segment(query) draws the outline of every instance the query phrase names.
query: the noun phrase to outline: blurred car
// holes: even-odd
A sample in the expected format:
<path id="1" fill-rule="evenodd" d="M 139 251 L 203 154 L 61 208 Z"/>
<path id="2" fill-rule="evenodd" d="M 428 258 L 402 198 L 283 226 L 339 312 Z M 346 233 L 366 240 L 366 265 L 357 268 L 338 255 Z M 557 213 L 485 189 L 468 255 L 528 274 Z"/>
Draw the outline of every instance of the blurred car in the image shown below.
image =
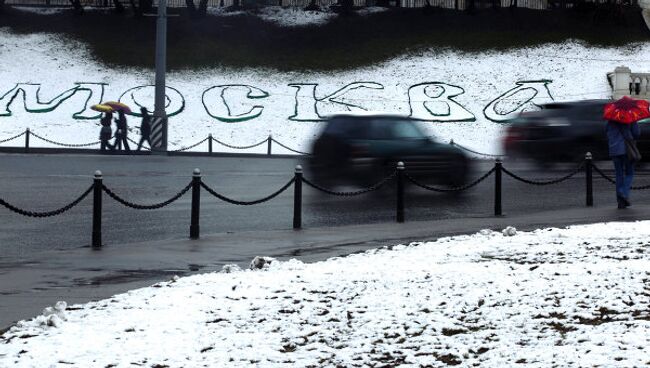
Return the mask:
<path id="1" fill-rule="evenodd" d="M 505 153 L 510 157 L 522 157 L 535 160 L 539 164 L 545 166 L 558 162 L 578 162 L 584 158 L 587 152 L 591 152 L 594 160 L 604 160 L 609 158 L 607 138 L 605 132 L 606 121 L 603 117 L 604 105 L 613 101 L 609 100 L 582 100 L 584 101 L 550 103 L 541 105 L 541 111 L 526 112 L 509 121 L 510 125 L 503 140 Z M 645 132 L 641 124 L 641 138 L 636 142 L 645 160 L 650 157 L 650 132 Z M 639 123 L 644 124 L 645 120 Z"/>
<path id="2" fill-rule="evenodd" d="M 395 171 L 397 162 L 403 161 L 409 175 L 426 183 L 454 186 L 463 185 L 470 169 L 470 161 L 467 155 L 457 147 L 437 142 L 426 135 L 417 125 L 417 121 L 406 117 L 386 114 L 364 115 L 348 115 L 342 114 L 331 116 L 327 121 L 319 137 L 314 141 L 308 165 L 310 175 L 319 183 L 332 185 L 347 184 L 366 186 L 372 185 Z"/>

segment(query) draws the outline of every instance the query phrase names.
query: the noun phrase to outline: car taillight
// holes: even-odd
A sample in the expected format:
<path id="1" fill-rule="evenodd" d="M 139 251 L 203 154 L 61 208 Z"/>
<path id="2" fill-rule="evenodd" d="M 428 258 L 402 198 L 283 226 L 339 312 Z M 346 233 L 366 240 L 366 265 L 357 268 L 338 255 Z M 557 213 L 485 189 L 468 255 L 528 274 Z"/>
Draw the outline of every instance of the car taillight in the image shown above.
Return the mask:
<path id="1" fill-rule="evenodd" d="M 506 150 L 514 144 L 514 143 L 523 138 L 523 131 L 521 128 L 512 126 L 507 129 L 506 134 L 503 141 L 504 143 L 504 147 Z"/>

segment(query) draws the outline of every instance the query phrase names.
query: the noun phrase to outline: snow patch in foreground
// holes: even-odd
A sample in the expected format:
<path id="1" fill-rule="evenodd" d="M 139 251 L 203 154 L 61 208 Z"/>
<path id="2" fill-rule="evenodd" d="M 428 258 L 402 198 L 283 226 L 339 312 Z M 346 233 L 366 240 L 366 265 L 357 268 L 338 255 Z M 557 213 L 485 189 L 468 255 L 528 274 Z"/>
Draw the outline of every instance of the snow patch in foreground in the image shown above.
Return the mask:
<path id="1" fill-rule="evenodd" d="M 82 367 L 135 365 L 180 367 L 191 366 L 237 367 L 336 366 L 440 366 L 453 365 L 491 367 L 524 366 L 607 366 L 630 367 L 650 364 L 647 348 L 650 343 L 650 221 L 631 223 L 611 223 L 513 233 L 485 230 L 473 235 L 443 238 L 434 242 L 395 246 L 306 265 L 296 259 L 284 262 L 273 261 L 261 270 L 243 270 L 230 265 L 225 273 L 195 275 L 118 295 L 106 300 L 66 308 L 66 320 L 51 328 L 37 319 L 21 322 L 0 338 L 0 366 L 25 367 L 63 364 Z"/>

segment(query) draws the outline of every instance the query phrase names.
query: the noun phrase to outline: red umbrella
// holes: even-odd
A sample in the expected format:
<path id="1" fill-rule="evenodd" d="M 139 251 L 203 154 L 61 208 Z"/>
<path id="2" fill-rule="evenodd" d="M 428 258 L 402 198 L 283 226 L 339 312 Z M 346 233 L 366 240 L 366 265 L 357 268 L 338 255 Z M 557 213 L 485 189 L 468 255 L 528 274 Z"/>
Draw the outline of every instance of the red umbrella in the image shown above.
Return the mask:
<path id="1" fill-rule="evenodd" d="M 129 114 L 131 113 L 131 109 L 125 104 L 120 102 L 112 101 L 107 101 L 109 102 L 104 102 L 103 105 L 105 105 L 109 106 L 115 110 L 118 111 L 122 111 L 125 113 Z"/>
<path id="2" fill-rule="evenodd" d="M 630 124 L 642 119 L 650 117 L 650 103 L 645 100 L 638 100 L 625 96 L 620 99 L 611 103 L 606 104 L 604 108 L 604 112 L 603 116 L 606 120 L 610 120 L 625 124 Z"/>

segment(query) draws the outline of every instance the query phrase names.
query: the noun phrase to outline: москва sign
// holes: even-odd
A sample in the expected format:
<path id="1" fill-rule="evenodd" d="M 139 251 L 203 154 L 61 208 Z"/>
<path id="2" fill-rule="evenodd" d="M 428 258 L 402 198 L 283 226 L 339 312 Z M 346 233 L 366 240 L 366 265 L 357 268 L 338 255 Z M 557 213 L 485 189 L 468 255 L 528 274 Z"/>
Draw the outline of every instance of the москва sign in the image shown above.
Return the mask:
<path id="1" fill-rule="evenodd" d="M 455 99 L 465 93 L 462 87 L 442 82 L 425 82 L 409 86 L 405 91 L 402 99 L 392 100 L 381 95 L 384 85 L 374 82 L 352 82 L 338 89 L 326 91 L 316 83 L 290 83 L 285 94 L 276 94 L 291 97 L 294 111 L 286 116 L 286 120 L 302 122 L 320 121 L 333 112 L 360 111 L 376 111 L 387 112 L 386 108 L 398 104 L 407 104 L 410 117 L 424 121 L 439 122 L 459 122 L 476 121 L 476 116 Z M 104 101 L 106 83 L 79 82 L 48 101 L 41 99 L 41 84 L 19 83 L 0 96 L 0 118 L 12 116 L 12 109 L 18 108 L 22 104 L 25 111 L 31 113 L 48 113 L 57 109 L 73 96 L 84 96 L 83 103 L 77 106 L 68 106 L 72 119 L 99 119 L 101 114 L 89 108 Z M 206 114 L 217 121 L 227 123 L 239 123 L 263 117 L 265 110 L 279 108 L 268 101 L 274 94 L 255 86 L 244 84 L 213 85 L 204 90 L 200 98 Z M 482 111 L 485 117 L 494 122 L 502 122 L 522 111 L 533 109 L 537 105 L 554 100 L 548 88 L 549 80 L 517 81 L 514 87 L 488 101 Z M 118 100 L 132 107 L 134 116 L 138 116 L 139 107 L 144 107 L 153 112 L 153 85 L 143 85 L 128 89 L 121 94 Z M 183 113 L 186 106 L 186 98 L 178 89 L 167 87 L 166 94 L 167 99 L 166 110 L 169 117 Z M 360 94 L 369 96 L 365 98 L 354 97 Z"/>

